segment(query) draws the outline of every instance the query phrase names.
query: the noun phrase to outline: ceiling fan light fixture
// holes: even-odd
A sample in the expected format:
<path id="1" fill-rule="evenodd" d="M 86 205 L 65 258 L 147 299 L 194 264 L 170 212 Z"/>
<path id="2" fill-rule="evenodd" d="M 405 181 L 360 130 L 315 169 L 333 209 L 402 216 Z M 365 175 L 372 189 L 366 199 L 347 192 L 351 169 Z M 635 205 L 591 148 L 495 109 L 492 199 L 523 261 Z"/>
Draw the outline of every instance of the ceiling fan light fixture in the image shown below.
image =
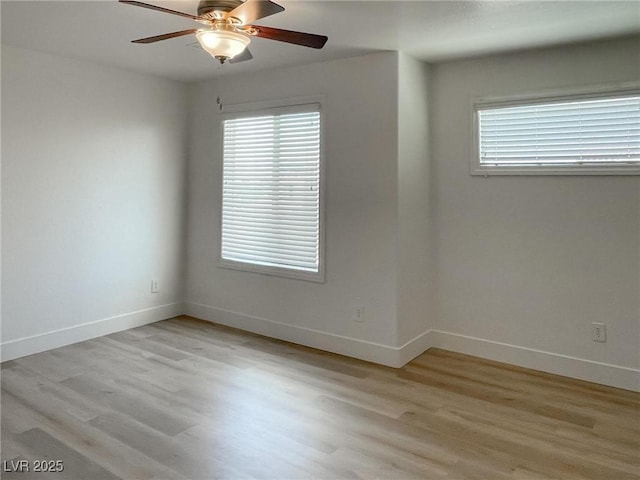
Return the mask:
<path id="1" fill-rule="evenodd" d="M 222 63 L 226 60 L 231 59 L 243 52 L 250 42 L 250 38 L 246 35 L 228 30 L 200 30 L 196 33 L 196 37 L 202 48 L 212 56 L 217 59 Z"/>
<path id="2" fill-rule="evenodd" d="M 270 0 L 200 0 L 196 15 L 181 12 L 150 4 L 137 0 L 118 0 L 122 3 L 191 19 L 206 26 L 200 29 L 194 28 L 133 40 L 132 43 L 141 44 L 149 44 L 188 35 L 195 34 L 201 47 L 222 64 L 228 60 L 234 63 L 244 62 L 253 58 L 247 47 L 253 37 L 279 41 L 316 49 L 323 48 L 328 39 L 326 36 L 262 26 L 252 25 L 253 21 L 282 12 L 285 8 Z"/>

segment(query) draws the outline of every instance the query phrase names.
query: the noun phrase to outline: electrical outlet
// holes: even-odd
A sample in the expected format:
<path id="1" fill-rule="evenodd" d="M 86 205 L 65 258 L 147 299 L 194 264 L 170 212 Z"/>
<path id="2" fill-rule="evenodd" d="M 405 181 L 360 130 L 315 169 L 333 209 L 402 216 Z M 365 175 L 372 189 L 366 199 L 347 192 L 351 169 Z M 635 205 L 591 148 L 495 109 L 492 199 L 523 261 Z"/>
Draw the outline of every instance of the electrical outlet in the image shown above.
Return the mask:
<path id="1" fill-rule="evenodd" d="M 606 342 L 606 328 L 605 324 L 601 323 L 593 322 L 592 325 L 592 340 L 596 342 Z"/>
<path id="2" fill-rule="evenodd" d="M 151 293 L 159 293 L 160 289 L 159 281 L 157 280 L 151 280 Z"/>
<path id="3" fill-rule="evenodd" d="M 358 305 L 354 307 L 353 314 L 353 321 L 359 323 L 363 323 L 364 321 L 364 306 L 360 305 Z"/>

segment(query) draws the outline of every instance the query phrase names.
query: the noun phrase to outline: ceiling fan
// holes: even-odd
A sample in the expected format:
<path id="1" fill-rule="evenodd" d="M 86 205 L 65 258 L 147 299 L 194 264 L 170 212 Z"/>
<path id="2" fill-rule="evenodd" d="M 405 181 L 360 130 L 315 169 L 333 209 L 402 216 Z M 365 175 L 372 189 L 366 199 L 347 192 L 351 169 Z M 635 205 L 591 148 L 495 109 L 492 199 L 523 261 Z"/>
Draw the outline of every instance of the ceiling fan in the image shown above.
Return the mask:
<path id="1" fill-rule="evenodd" d="M 269 0 L 201 0 L 198 5 L 197 16 L 133 0 L 118 0 L 122 3 L 189 18 L 204 25 L 204 28 L 197 28 L 179 31 L 135 40 L 131 43 L 147 44 L 187 35 L 194 34 L 203 49 L 209 53 L 222 64 L 226 61 L 237 63 L 253 58 L 247 47 L 251 40 L 252 36 L 294 44 L 317 49 L 321 49 L 325 44 L 328 38 L 324 36 L 255 25 L 251 24 L 256 20 L 284 11 L 283 7 Z"/>

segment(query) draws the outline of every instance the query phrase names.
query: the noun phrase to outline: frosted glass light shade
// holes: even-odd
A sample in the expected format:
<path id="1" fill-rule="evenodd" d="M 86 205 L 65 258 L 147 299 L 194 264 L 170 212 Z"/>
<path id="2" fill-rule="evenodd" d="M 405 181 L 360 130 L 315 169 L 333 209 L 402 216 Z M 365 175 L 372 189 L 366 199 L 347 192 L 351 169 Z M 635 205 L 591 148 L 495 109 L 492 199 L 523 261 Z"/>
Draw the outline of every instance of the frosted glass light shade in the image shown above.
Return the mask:
<path id="1" fill-rule="evenodd" d="M 241 53 L 247 46 L 251 40 L 245 35 L 236 32 L 224 30 L 203 30 L 196 33 L 196 37 L 202 48 L 216 58 L 221 59 L 230 59 Z"/>

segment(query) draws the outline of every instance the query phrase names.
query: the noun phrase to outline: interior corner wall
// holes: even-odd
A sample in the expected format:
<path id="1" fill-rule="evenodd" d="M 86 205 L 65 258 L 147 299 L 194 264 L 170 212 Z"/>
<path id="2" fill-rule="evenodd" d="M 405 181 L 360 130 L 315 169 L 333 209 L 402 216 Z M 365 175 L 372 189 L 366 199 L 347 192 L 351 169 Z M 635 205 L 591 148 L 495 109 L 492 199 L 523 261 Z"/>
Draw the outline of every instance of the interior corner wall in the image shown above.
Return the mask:
<path id="1" fill-rule="evenodd" d="M 437 287 L 436 304 L 439 346 L 557 373 L 632 389 L 640 389 L 640 201 L 640 178 L 636 176 L 527 176 L 479 177 L 468 174 L 472 147 L 472 116 L 470 105 L 472 97 L 517 95 L 539 91 L 634 81 L 640 79 L 639 38 L 633 37 L 434 65 L 432 72 L 432 163 Z M 607 329 L 607 343 L 596 343 L 591 340 L 591 322 L 605 322 Z"/>
<path id="2" fill-rule="evenodd" d="M 2 360 L 15 358 L 182 313 L 184 261 L 187 91 L 184 84 L 83 62 L 2 45 Z M 160 293 L 150 293 L 150 279 L 160 280 Z"/>
<path id="3" fill-rule="evenodd" d="M 434 319 L 433 302 L 434 283 L 432 258 L 430 196 L 431 197 L 429 119 L 429 65 L 400 52 L 398 60 L 398 188 L 397 265 L 397 345 L 401 346 L 409 342 L 418 341 L 414 354 L 421 353 L 429 346 L 417 339 L 426 334 L 433 326 Z"/>
<path id="4" fill-rule="evenodd" d="M 385 52 L 358 57 L 238 76 L 231 75 L 195 85 L 192 89 L 189 194 L 190 217 L 188 241 L 187 312 L 195 316 L 268 335 L 383 363 L 393 363 L 396 329 L 396 268 L 395 245 L 397 205 L 397 53 Z M 225 105 L 318 95 L 324 95 L 323 116 L 325 164 L 325 283 L 316 283 L 222 268 L 217 265 L 220 246 L 221 185 L 222 165 L 217 96 Z M 354 310 L 357 305 L 364 305 L 364 323 L 354 322 Z"/>

